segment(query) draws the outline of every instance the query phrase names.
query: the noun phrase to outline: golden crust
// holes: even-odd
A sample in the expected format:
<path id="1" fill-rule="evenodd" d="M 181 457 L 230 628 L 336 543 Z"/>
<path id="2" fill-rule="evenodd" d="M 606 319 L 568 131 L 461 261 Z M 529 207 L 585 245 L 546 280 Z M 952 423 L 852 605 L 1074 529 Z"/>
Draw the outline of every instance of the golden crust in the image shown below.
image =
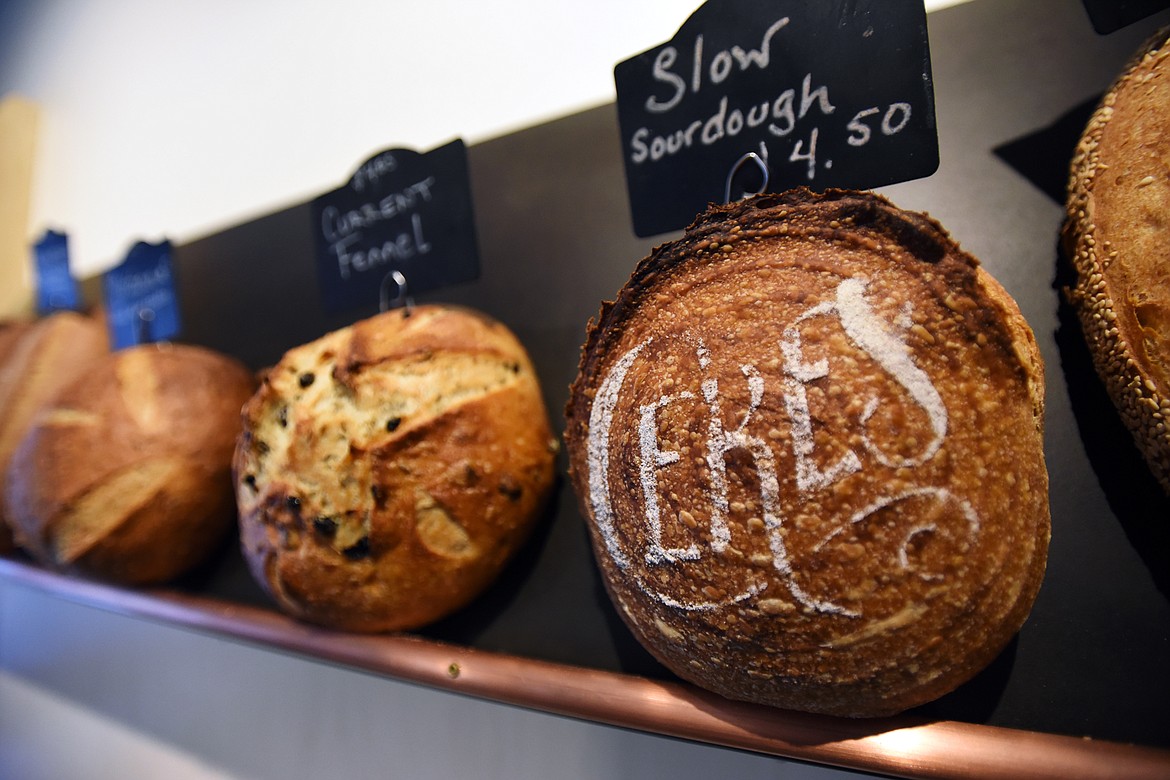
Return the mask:
<path id="1" fill-rule="evenodd" d="M 1064 239 L 1078 278 L 1068 295 L 1078 314 L 1096 368 L 1121 417 L 1163 489 L 1170 494 L 1170 320 L 1170 148 L 1166 130 L 1170 100 L 1170 50 L 1165 29 L 1146 44 L 1104 97 L 1086 128 L 1072 160 Z"/>
<path id="2" fill-rule="evenodd" d="M 820 195 L 802 190 L 709 209 L 679 241 L 656 248 L 591 326 L 566 413 L 570 469 L 610 596 L 636 637 L 676 674 L 728 697 L 845 717 L 891 714 L 936 698 L 971 677 L 995 657 L 1024 622 L 1043 577 L 1050 525 L 1042 444 L 1043 368 L 1034 338 L 1011 298 L 927 216 L 900 211 L 876 195 L 836 191 Z"/>
<path id="3" fill-rule="evenodd" d="M 235 457 L 242 548 L 254 574 L 285 611 L 307 621 L 347 630 L 371 632 L 413 628 L 435 620 L 468 603 L 490 583 L 527 536 L 553 485 L 555 448 L 535 371 L 521 345 L 504 326 L 468 309 L 424 306 L 381 314 L 288 352 L 244 408 L 244 428 Z"/>
<path id="4" fill-rule="evenodd" d="M 234 521 L 230 463 L 239 424 L 239 410 L 254 388 L 253 376 L 238 361 L 199 347 L 162 344 L 133 347 L 107 356 L 59 394 L 53 404 L 43 410 L 12 458 L 5 500 L 18 542 L 34 557 L 50 567 L 124 584 L 143 584 L 169 581 L 206 560 L 223 542 Z"/>
<path id="5" fill-rule="evenodd" d="M 34 323 L 16 322 L 6 324 L 0 335 L 0 488 L 16 447 L 32 426 L 35 416 L 63 388 L 75 380 L 110 351 L 103 325 L 96 320 L 73 312 L 58 312 Z M 0 501 L 0 553 L 10 552 L 16 546 Z"/>

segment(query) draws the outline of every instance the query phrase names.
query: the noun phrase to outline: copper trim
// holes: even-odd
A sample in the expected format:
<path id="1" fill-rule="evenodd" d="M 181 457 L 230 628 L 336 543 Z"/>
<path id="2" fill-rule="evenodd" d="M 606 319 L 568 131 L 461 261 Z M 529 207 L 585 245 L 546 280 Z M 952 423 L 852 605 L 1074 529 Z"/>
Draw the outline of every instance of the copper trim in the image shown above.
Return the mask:
<path id="1" fill-rule="evenodd" d="M 816 716 L 730 701 L 685 684 L 665 682 L 443 644 L 406 635 L 369 636 L 340 633 L 305 625 L 274 611 L 168 590 L 130 591 L 55 574 L 19 561 L 0 558 L 0 578 L 122 615 L 147 618 L 288 651 L 409 682 L 558 715 L 743 750 L 907 778 L 1119 778 L 1165 778 L 1170 776 L 1170 750 L 950 721 L 923 722 L 904 718 L 853 720 Z"/>

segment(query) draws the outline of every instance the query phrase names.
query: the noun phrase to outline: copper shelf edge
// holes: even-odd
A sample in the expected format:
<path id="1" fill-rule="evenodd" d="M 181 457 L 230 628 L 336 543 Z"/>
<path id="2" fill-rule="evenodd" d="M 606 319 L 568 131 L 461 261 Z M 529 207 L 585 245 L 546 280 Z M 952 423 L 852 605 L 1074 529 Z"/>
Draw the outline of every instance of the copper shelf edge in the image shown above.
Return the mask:
<path id="1" fill-rule="evenodd" d="M 0 578 L 118 614 L 149 619 L 278 649 L 403 681 L 557 715 L 720 746 L 850 769 L 908 778 L 1170 778 L 1170 750 L 952 721 L 923 722 L 904 718 L 854 720 L 816 716 L 727 700 L 686 684 L 659 681 L 451 645 L 405 635 L 360 635 L 340 633 L 303 624 L 274 611 L 165 589 L 127 590 L 57 574 L 18 560 L 0 558 Z"/>

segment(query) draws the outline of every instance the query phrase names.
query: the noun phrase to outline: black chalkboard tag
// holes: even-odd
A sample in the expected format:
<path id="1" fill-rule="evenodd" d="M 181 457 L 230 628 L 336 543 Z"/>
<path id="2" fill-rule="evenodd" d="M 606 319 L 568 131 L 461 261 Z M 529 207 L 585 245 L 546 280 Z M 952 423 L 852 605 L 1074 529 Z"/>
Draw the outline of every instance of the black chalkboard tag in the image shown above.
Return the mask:
<path id="1" fill-rule="evenodd" d="M 385 150 L 362 163 L 346 185 L 314 199 L 311 205 L 322 307 L 328 314 L 378 303 L 386 279 L 397 270 L 405 279 L 411 295 L 477 279 L 479 274 L 478 248 L 471 197 L 466 147 L 459 139 L 426 153 L 403 149 Z"/>
<path id="2" fill-rule="evenodd" d="M 1170 7 L 1170 0 L 1082 0 L 1094 29 L 1100 35 L 1108 34 Z"/>
<path id="3" fill-rule="evenodd" d="M 709 0 L 684 23 L 671 41 L 615 65 L 618 116 L 635 234 L 645 237 L 686 227 L 709 203 L 756 190 L 751 181 L 727 183 L 730 172 L 746 154 L 754 152 L 768 165 L 768 191 L 781 191 L 801 185 L 820 190 L 829 187 L 868 189 L 931 175 L 938 167 L 938 147 L 925 8 L 922 0 Z M 752 166 L 743 166 L 743 174 L 759 179 Z"/>
<path id="4" fill-rule="evenodd" d="M 130 250 L 122 263 L 104 274 L 102 285 L 112 349 L 117 350 L 139 344 L 170 340 L 179 334 L 181 326 L 172 260 L 172 244 L 165 240 L 157 244 L 138 242 Z"/>
<path id="5" fill-rule="evenodd" d="M 81 298 L 78 284 L 70 270 L 70 265 L 67 234 L 49 229 L 42 238 L 34 244 L 34 262 L 37 297 L 37 310 L 40 315 L 47 315 L 60 310 L 79 310 L 81 306 Z"/>

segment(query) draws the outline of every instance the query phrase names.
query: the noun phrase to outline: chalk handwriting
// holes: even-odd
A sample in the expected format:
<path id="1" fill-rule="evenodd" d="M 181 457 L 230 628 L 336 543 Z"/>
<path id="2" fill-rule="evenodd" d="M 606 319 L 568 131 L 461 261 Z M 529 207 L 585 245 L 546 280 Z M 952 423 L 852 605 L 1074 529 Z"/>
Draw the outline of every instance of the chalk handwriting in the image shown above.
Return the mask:
<path id="1" fill-rule="evenodd" d="M 432 247 L 424 235 L 422 218 L 420 214 L 413 213 L 410 220 L 410 229 L 398 232 L 395 236 L 379 245 L 371 246 L 363 246 L 361 233 L 350 233 L 331 244 L 329 250 L 337 259 L 339 275 L 343 279 L 348 279 L 354 271 L 359 273 L 386 265 L 397 265 L 416 256 L 428 254 Z"/>
<path id="2" fill-rule="evenodd" d="M 761 70 L 767 69 L 771 61 L 771 40 L 778 32 L 789 24 L 789 17 L 784 17 L 773 23 L 763 34 L 759 49 L 746 50 L 737 45 L 715 53 L 704 73 L 703 34 L 697 35 L 694 41 L 690 84 L 691 93 L 698 93 L 702 88 L 705 74 L 712 84 L 721 84 L 735 72 L 743 72 L 754 66 Z M 678 48 L 667 45 L 656 55 L 652 68 L 652 75 L 655 81 L 668 85 L 673 94 L 664 101 L 655 96 L 649 97 L 645 103 L 646 111 L 653 113 L 665 113 L 677 106 L 686 94 L 688 83 L 681 75 L 673 70 L 679 55 Z"/>
<path id="3" fill-rule="evenodd" d="M 773 137 L 784 137 L 790 134 L 801 120 L 814 110 L 825 116 L 833 113 L 836 107 L 831 103 L 827 85 L 813 86 L 812 73 L 804 75 L 798 92 L 795 87 L 783 90 L 775 98 L 746 106 L 734 106 L 729 109 L 729 100 L 727 96 L 722 97 L 715 112 L 703 119 L 695 119 L 683 127 L 662 135 L 653 135 L 648 127 L 640 127 L 631 137 L 631 161 L 636 164 L 655 162 L 696 145 L 711 146 L 726 138 L 734 138 L 744 131 L 764 126 Z"/>
<path id="4" fill-rule="evenodd" d="M 417 210 L 422 204 L 431 202 L 436 182 L 435 176 L 428 176 L 400 190 L 344 211 L 333 205 L 322 208 L 320 226 L 330 254 L 336 259 L 340 277 L 347 280 L 353 274 L 388 265 L 398 265 L 411 258 L 429 253 L 432 247 L 424 235 L 422 216 Z M 378 245 L 369 246 L 363 231 L 377 227 L 384 222 L 401 219 L 409 215 L 409 225 Z"/>
<path id="5" fill-rule="evenodd" d="M 771 142 L 783 144 L 785 153 L 776 158 L 803 167 L 804 178 L 812 182 L 820 169 L 832 169 L 832 160 L 818 160 L 818 142 L 825 129 L 835 138 L 841 133 L 849 147 L 864 147 L 876 137 L 892 137 L 907 128 L 913 114 L 911 103 L 899 101 L 883 106 L 872 106 L 858 110 L 842 129 L 840 123 L 824 128 L 820 120 L 833 114 L 836 109 L 825 83 L 814 86 L 813 73 L 805 73 L 799 88 L 789 87 L 764 100 L 758 95 L 744 100 L 746 93 L 731 86 L 733 76 L 751 70 L 767 70 L 773 63 L 774 38 L 792 22 L 787 16 L 773 22 L 763 33 L 758 48 L 748 49 L 735 45 L 709 56 L 704 52 L 704 34 L 697 34 L 690 48 L 689 70 L 681 60 L 680 47 L 667 44 L 654 56 L 650 75 L 657 92 L 646 98 L 642 105 L 649 118 L 629 135 L 626 147 L 630 163 L 636 166 L 656 163 L 692 149 L 711 146 L 759 131 L 766 131 Z M 714 112 L 704 108 L 704 116 L 688 120 L 683 116 L 675 127 L 664 126 L 652 117 L 662 117 L 684 104 L 687 95 L 696 95 L 708 88 L 723 88 L 729 92 L 720 98 Z M 799 125 L 806 125 L 801 133 L 796 132 Z"/>
<path id="6" fill-rule="evenodd" d="M 644 504 L 644 565 L 649 569 L 680 566 L 707 556 L 727 553 L 731 540 L 727 459 L 732 450 L 746 453 L 755 472 L 762 522 L 772 567 L 792 599 L 806 610 L 857 618 L 861 611 L 805 591 L 786 545 L 777 459 L 768 440 L 750 431 L 768 390 L 764 377 L 753 364 L 739 366 L 749 399 L 734 428 L 728 428 L 719 378 L 710 374 L 711 352 L 701 339 L 694 350 L 701 376 L 698 394 L 686 389 L 663 395 L 638 409 L 639 477 Z M 864 469 L 860 453 L 848 450 L 829 466 L 818 466 L 806 385 L 832 376 L 832 366 L 828 357 L 810 363 L 804 357 L 800 327 L 814 318 L 835 317 L 852 345 L 872 359 L 923 410 L 933 436 L 913 457 L 896 457 L 885 452 L 870 439 L 866 426 L 879 405 L 876 398 L 869 401 L 858 419 L 864 450 L 883 466 L 898 468 L 919 466 L 936 456 L 947 433 L 947 410 L 929 376 L 916 364 L 900 330 L 882 321 L 865 296 L 867 281 L 853 277 L 839 283 L 832 298 L 803 310 L 783 332 L 778 344 L 783 374 L 779 388 L 790 425 L 795 484 L 798 493 L 810 495 Z M 606 552 L 617 566 L 638 581 L 643 590 L 667 606 L 688 611 L 708 611 L 750 599 L 765 591 L 769 583 L 758 577 L 743 584 L 739 592 L 708 600 L 686 600 L 663 593 L 656 580 L 642 573 L 625 550 L 616 531 L 609 478 L 611 430 L 626 376 L 653 338 L 648 338 L 619 358 L 601 382 L 591 409 L 587 447 L 589 501 Z M 705 408 L 705 462 L 709 475 L 705 498 L 709 519 L 709 543 L 666 547 L 658 482 L 659 471 L 679 466 L 681 453 L 659 447 L 659 413 L 682 401 Z M 919 537 L 949 537 L 960 546 L 970 544 L 980 531 L 979 516 L 965 500 L 940 486 L 920 485 L 878 499 L 847 517 L 838 518 L 833 529 L 809 550 L 815 556 L 850 528 L 858 527 L 886 508 L 905 501 L 927 501 L 957 510 L 967 525 L 958 538 L 955 531 L 926 522 L 907 529 L 891 565 L 929 581 L 941 578 L 941 573 L 916 570 L 909 551 Z"/>
<path id="7" fill-rule="evenodd" d="M 429 176 L 396 192 L 391 193 L 376 201 L 364 203 L 355 208 L 343 211 L 332 205 L 323 209 L 321 215 L 321 228 L 326 241 L 332 243 L 383 221 L 392 219 L 412 212 L 422 203 L 432 202 L 435 176 Z"/>
<path id="8" fill-rule="evenodd" d="M 385 152 L 364 163 L 358 170 L 351 179 L 351 188 L 362 193 L 368 184 L 376 186 L 378 179 L 383 176 L 391 174 L 398 170 L 398 160 L 392 152 Z"/>

